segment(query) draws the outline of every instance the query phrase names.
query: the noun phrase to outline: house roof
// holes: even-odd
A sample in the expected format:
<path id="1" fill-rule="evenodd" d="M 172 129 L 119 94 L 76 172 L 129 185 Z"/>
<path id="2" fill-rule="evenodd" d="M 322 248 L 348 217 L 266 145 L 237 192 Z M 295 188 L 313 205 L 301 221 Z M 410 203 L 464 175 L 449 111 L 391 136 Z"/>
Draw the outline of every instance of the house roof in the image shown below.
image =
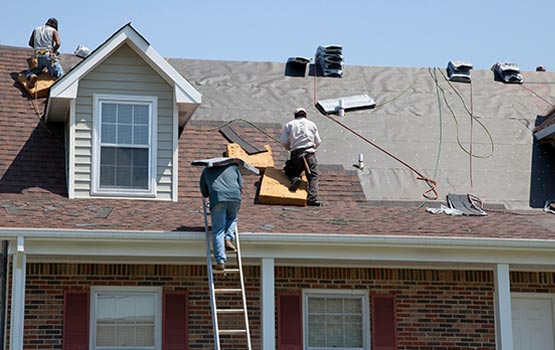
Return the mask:
<path id="1" fill-rule="evenodd" d="M 173 60 L 168 61 L 203 95 L 203 103 L 194 116 L 185 126 L 179 139 L 179 202 L 102 199 L 68 199 L 65 186 L 64 125 L 50 122 L 45 128 L 39 121 L 32 101 L 17 84 L 16 75 L 25 68 L 25 58 L 31 53 L 28 49 L 0 46 L 0 140 L 0 211 L 0 228 L 25 228 L 81 230 L 182 231 L 204 231 L 201 198 L 197 184 L 201 169 L 190 165 L 192 160 L 222 156 L 227 141 L 216 129 L 225 122 L 240 119 L 255 123 L 257 128 L 248 123 L 238 121 L 233 124 L 250 142 L 272 146 L 277 168 L 281 167 L 287 155 L 277 142 L 282 124 L 292 118 L 292 111 L 299 106 L 310 107 L 313 79 L 284 77 L 284 64 L 270 63 Z M 322 207 L 293 207 L 258 204 L 255 196 L 260 177 L 244 173 L 244 198 L 240 215 L 241 232 L 432 237 L 486 238 L 555 240 L 555 218 L 540 211 L 490 210 L 487 217 L 456 217 L 427 213 L 424 207 L 438 204 L 424 201 L 420 195 L 426 188 L 410 172 L 311 110 L 308 116 L 317 122 L 324 141 L 318 157 L 321 167 L 321 195 L 326 205 Z M 368 93 L 378 102 L 377 109 L 347 113 L 344 119 L 345 123 L 374 139 L 429 174 L 433 175 L 438 143 L 437 94 L 434 105 L 429 102 L 436 88 L 427 69 L 362 67 L 347 67 L 343 79 L 323 79 L 317 83 L 322 98 Z M 481 178 L 477 174 L 485 174 L 491 169 L 475 159 L 476 182 L 496 188 L 488 192 L 488 201 L 511 202 L 511 190 L 500 191 L 502 184 L 517 184 L 513 178 L 528 174 L 520 180 L 530 185 L 530 171 L 521 166 L 522 154 L 505 161 L 510 146 L 531 156 L 532 138 L 529 123 L 546 107 L 544 102 L 519 87 L 489 82 L 488 72 L 473 71 L 473 80 L 482 81 L 489 88 L 476 88 L 474 99 L 487 106 L 475 106 L 476 113 L 486 122 L 501 154 L 495 155 L 491 161 L 512 171 L 507 177 L 500 176 L 508 170 L 499 170 Z M 457 178 L 457 172 L 465 172 L 467 158 L 440 158 L 440 184 L 456 191 L 458 183 L 449 183 L 450 176 Z M 365 153 L 366 167 L 363 171 L 352 168 L 359 153 Z M 487 150 L 489 146 L 482 136 L 476 135 L 477 152 Z M 442 151 L 442 155 L 458 150 L 453 140 Z M 72 55 L 61 55 L 62 63 L 77 62 Z M 525 79 L 543 79 L 554 74 L 536 76 L 525 73 Z M 38 100 L 36 108 L 40 115 L 46 101 Z M 454 92 L 446 92 L 452 104 L 458 99 Z M 447 129 L 444 137 L 456 138 L 453 129 Z M 448 91 L 448 85 L 442 81 L 441 87 Z M 394 201 L 405 206 L 389 205 Z"/>

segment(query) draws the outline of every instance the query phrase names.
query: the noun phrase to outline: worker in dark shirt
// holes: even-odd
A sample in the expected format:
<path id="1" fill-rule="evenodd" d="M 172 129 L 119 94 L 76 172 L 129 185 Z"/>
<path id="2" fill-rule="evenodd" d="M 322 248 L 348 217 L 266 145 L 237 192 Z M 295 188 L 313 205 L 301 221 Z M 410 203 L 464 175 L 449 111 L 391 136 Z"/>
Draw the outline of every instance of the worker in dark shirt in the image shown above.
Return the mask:
<path id="1" fill-rule="evenodd" d="M 242 197 L 242 178 L 238 167 L 235 163 L 223 166 L 206 167 L 202 172 L 199 184 L 203 197 L 209 197 L 211 218 L 212 222 L 213 245 L 214 257 L 216 261 L 215 270 L 225 270 L 226 255 L 224 251 L 236 251 L 236 247 L 233 243 L 235 239 L 235 233 L 237 225 L 237 215 L 239 211 Z"/>

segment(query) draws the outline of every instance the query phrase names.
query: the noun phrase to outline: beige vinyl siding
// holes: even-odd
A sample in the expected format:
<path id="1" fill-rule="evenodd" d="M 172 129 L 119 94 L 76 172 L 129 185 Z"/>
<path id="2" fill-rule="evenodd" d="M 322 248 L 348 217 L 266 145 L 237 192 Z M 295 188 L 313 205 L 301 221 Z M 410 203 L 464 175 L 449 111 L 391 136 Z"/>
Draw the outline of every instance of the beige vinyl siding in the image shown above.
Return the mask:
<path id="1" fill-rule="evenodd" d="M 156 180 L 157 186 L 156 199 L 172 200 L 173 144 L 173 112 L 174 108 L 173 87 L 166 82 L 127 45 L 123 45 L 96 68 L 80 80 L 76 106 L 75 151 L 75 173 L 72 178 L 74 182 L 75 197 L 90 197 L 91 190 L 92 158 L 93 94 L 122 95 L 157 96 L 158 100 L 157 141 L 157 168 Z"/>

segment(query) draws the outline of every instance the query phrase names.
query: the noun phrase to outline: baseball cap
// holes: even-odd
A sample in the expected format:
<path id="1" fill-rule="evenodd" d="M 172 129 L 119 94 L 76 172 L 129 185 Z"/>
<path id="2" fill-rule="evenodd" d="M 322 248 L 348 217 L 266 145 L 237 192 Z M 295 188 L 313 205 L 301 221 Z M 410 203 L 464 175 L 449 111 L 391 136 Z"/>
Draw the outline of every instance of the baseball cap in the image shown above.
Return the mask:
<path id="1" fill-rule="evenodd" d="M 297 108 L 294 113 L 294 115 L 301 114 L 299 113 L 304 113 L 306 115 L 307 113 L 305 109 L 303 108 Z"/>

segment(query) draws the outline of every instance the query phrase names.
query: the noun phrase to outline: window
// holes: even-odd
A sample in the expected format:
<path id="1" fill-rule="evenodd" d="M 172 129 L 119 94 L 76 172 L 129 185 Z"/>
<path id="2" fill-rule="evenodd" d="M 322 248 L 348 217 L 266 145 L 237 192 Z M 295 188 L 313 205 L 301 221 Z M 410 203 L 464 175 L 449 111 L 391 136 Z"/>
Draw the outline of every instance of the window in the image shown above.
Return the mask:
<path id="1" fill-rule="evenodd" d="M 137 349 L 147 350 L 160 348 L 161 330 L 161 295 L 160 290 L 149 288 L 137 288 L 133 289 L 123 288 L 95 287 L 92 294 L 91 313 L 92 317 L 91 328 L 91 335 L 92 349 L 100 350 Z"/>
<path id="2" fill-rule="evenodd" d="M 130 96 L 114 96 L 94 95 L 94 128 L 95 132 L 93 153 L 95 170 L 93 172 L 93 194 L 142 196 L 147 195 L 154 195 L 155 151 L 155 116 L 157 108 L 157 101 L 155 97 Z"/>
<path id="3" fill-rule="evenodd" d="M 306 349 L 313 350 L 338 349 L 369 349 L 368 320 L 368 295 L 363 292 L 332 293 L 328 291 L 309 291 L 304 293 L 303 314 L 305 326 L 304 342 Z"/>

